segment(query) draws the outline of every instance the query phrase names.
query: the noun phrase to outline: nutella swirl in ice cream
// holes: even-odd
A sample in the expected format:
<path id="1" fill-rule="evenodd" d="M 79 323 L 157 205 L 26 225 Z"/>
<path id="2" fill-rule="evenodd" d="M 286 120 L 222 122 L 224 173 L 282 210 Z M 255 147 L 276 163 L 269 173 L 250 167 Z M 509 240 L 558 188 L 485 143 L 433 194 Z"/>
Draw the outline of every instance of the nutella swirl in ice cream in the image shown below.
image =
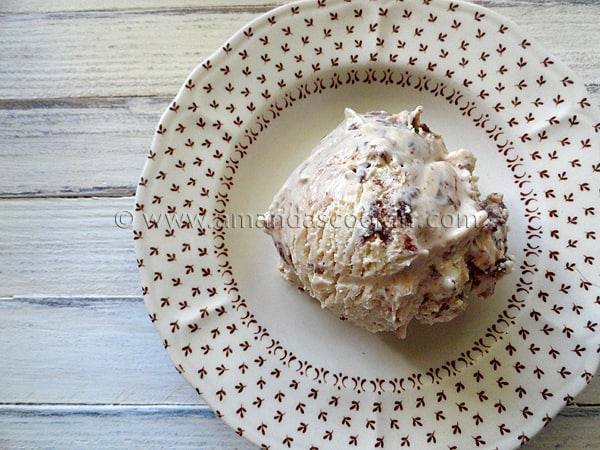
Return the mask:
<path id="1" fill-rule="evenodd" d="M 391 331 L 404 338 L 408 323 L 413 319 L 429 324 L 450 321 L 466 308 L 471 295 L 487 298 L 494 290 L 496 281 L 511 269 L 512 257 L 507 254 L 507 211 L 500 194 L 493 193 L 481 201 L 474 174 L 475 157 L 464 148 L 449 154 L 441 137 L 420 122 L 421 108 L 397 114 L 371 112 L 361 115 L 347 108 L 344 121 L 318 144 L 306 161 L 293 172 L 275 197 L 263 220 L 264 229 L 272 238 L 281 258 L 280 270 L 285 278 L 341 317 L 372 332 Z"/>

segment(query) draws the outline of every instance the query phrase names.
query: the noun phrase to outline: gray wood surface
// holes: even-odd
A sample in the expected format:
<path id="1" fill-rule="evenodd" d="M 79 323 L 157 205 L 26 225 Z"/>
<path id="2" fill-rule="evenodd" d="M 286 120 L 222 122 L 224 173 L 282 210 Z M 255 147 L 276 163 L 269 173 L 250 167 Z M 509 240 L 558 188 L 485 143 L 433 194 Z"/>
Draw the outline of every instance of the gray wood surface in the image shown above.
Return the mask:
<path id="1" fill-rule="evenodd" d="M 3 0 L 0 7 L 0 281 L 0 448 L 158 448 L 247 449 L 254 448 L 221 421 L 173 368 L 147 315 L 141 298 L 131 231 L 127 221 L 133 206 L 133 195 L 158 119 L 191 70 L 248 21 L 281 2 L 260 0 L 249 4 L 235 0 L 135 0 L 129 1 Z M 491 0 L 480 3 L 510 18 L 575 71 L 586 85 L 593 103 L 600 107 L 600 34 L 598 30 L 600 2 L 590 0 Z M 533 449 L 564 448 L 577 450 L 600 448 L 600 381 L 596 377 L 583 393 L 524 448 Z"/>

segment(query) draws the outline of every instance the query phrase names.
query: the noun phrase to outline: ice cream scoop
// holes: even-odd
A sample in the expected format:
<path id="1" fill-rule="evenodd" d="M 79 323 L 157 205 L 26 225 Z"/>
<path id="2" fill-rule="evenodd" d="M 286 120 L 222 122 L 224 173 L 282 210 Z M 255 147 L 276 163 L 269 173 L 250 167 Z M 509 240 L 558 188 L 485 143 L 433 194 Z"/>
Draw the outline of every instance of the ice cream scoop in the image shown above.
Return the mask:
<path id="1" fill-rule="evenodd" d="M 512 257 L 507 254 L 507 212 L 502 195 L 495 193 L 481 201 L 474 174 L 475 156 L 464 148 L 449 153 L 441 137 L 420 121 L 422 107 L 396 114 L 374 111 L 362 115 L 346 108 L 344 121 L 318 144 L 307 159 L 295 169 L 275 196 L 263 219 L 264 230 L 270 235 L 280 256 L 280 271 L 287 280 L 310 295 L 341 318 L 373 332 L 392 331 L 403 338 L 410 320 L 430 324 L 449 321 L 466 309 L 470 296 L 486 297 L 493 293 L 497 280 L 511 269 Z"/>

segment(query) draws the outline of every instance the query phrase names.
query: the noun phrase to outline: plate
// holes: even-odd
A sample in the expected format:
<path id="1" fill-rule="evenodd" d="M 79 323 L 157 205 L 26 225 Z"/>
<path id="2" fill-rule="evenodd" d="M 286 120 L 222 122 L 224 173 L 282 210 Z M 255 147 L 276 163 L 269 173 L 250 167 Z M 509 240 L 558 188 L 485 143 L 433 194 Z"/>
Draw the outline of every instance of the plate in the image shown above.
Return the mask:
<path id="1" fill-rule="evenodd" d="M 583 85 L 570 70 L 526 36 L 508 19 L 481 7 L 454 1 L 359 1 L 309 0 L 281 6 L 249 23 L 193 71 L 160 120 L 137 191 L 134 235 L 146 306 L 174 365 L 224 420 L 240 434 L 263 448 L 515 448 L 527 442 L 589 383 L 599 363 L 600 284 L 598 243 L 599 145 L 600 119 Z M 514 271 L 499 283 L 493 298 L 474 302 L 461 317 L 446 325 L 410 326 L 405 341 L 386 334 L 372 335 L 337 319 L 283 281 L 277 272 L 278 256 L 269 238 L 261 231 L 259 218 L 288 174 L 306 157 L 314 145 L 343 118 L 343 109 L 398 111 L 424 105 L 424 121 L 444 136 L 449 149 L 468 147 L 477 157 L 481 192 L 502 191 L 511 214 L 509 244 L 516 259 Z"/>

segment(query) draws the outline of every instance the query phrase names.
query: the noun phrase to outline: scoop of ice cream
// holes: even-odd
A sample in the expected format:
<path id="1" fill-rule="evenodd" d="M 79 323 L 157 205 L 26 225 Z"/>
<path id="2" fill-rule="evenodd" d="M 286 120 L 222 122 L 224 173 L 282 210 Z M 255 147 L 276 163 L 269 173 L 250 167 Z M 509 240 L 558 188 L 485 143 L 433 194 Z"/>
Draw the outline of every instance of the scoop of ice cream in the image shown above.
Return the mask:
<path id="1" fill-rule="evenodd" d="M 405 337 L 407 324 L 413 319 L 430 324 L 451 320 L 466 308 L 470 294 L 486 297 L 494 291 L 496 280 L 510 269 L 513 259 L 507 255 L 507 212 L 500 194 L 492 194 L 481 202 L 474 174 L 475 156 L 463 149 L 449 153 L 441 137 L 420 122 L 422 107 L 411 112 L 405 111 L 398 114 L 371 112 L 361 115 L 349 109 L 345 110 L 345 120 L 316 146 L 306 161 L 296 168 L 276 195 L 264 218 L 264 229 L 272 238 L 281 258 L 280 270 L 284 277 L 342 318 L 373 332 L 393 331 L 400 337 Z"/>

